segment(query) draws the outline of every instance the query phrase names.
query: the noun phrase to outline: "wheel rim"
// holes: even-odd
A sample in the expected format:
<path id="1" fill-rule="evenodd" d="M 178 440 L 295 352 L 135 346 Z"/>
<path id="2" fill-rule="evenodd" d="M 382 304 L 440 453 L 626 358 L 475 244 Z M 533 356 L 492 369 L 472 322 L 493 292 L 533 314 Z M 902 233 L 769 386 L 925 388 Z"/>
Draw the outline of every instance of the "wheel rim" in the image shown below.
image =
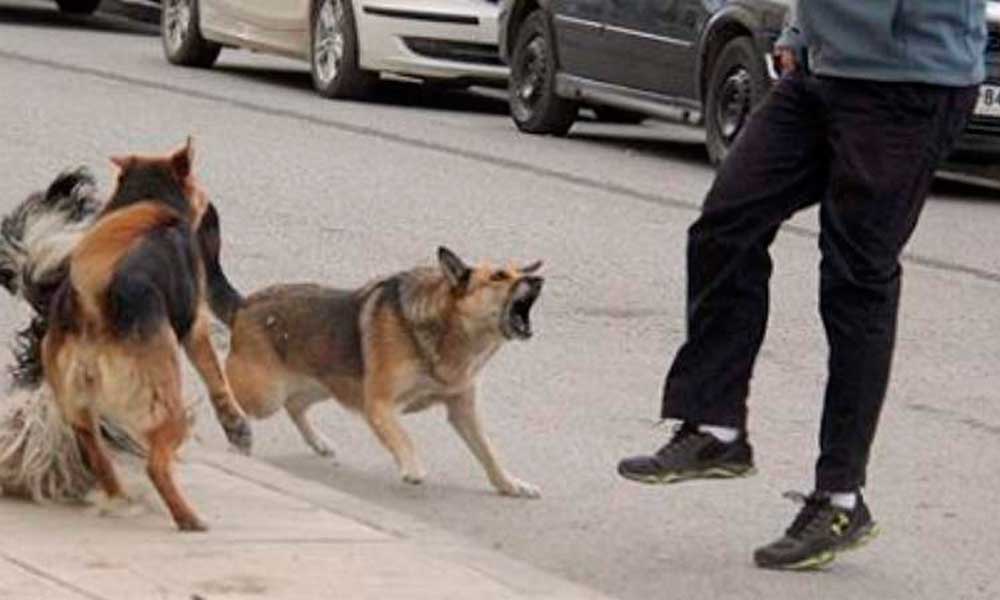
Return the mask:
<path id="1" fill-rule="evenodd" d="M 738 66 L 729 73 L 720 86 L 716 106 L 716 121 L 718 129 L 727 145 L 733 141 L 742 129 L 747 119 L 751 109 L 752 95 L 752 79 L 748 70 L 742 66 Z"/>
<path id="2" fill-rule="evenodd" d="M 167 0 L 164 5 L 164 30 L 165 38 L 171 51 L 176 52 L 183 46 L 189 34 L 191 22 L 191 0 Z"/>
<path id="3" fill-rule="evenodd" d="M 548 50 L 546 42 L 541 35 L 536 35 L 528 41 L 516 66 L 513 90 L 513 97 L 515 101 L 513 107 L 515 114 L 520 120 L 527 120 L 534 112 L 544 93 L 548 72 Z"/>
<path id="4" fill-rule="evenodd" d="M 342 0 L 325 0 L 319 9 L 315 26 L 313 46 L 313 55 L 314 69 L 317 77 L 322 84 L 327 85 L 335 79 L 339 71 L 344 57 L 345 41 L 343 29 L 344 13 Z"/>

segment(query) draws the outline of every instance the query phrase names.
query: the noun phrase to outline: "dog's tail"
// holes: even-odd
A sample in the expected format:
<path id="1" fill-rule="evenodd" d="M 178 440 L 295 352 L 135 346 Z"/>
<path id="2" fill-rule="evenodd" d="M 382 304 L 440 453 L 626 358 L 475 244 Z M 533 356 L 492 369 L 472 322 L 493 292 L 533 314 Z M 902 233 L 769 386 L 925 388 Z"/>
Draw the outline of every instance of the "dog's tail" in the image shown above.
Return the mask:
<path id="1" fill-rule="evenodd" d="M 36 501 L 82 501 L 95 485 L 95 479 L 81 452 L 72 429 L 66 424 L 61 415 L 48 385 L 41 385 L 33 387 L 15 387 L 0 406 L 0 492 L 32 499 Z"/>
<path id="2" fill-rule="evenodd" d="M 221 226 L 218 214 L 214 206 L 210 203 L 197 230 L 197 236 L 205 269 L 209 304 L 213 314 L 230 328 L 235 319 L 237 313 L 244 303 L 244 298 L 233 286 L 223 270 L 220 262 L 221 248 Z"/>

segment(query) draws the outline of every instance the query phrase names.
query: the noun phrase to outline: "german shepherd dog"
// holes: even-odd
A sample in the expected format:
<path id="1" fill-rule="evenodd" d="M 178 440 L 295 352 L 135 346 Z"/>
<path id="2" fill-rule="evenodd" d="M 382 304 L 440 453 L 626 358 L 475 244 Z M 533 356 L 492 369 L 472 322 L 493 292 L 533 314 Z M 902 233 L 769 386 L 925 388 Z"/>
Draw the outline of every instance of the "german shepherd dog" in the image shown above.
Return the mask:
<path id="1" fill-rule="evenodd" d="M 196 232 L 204 217 L 218 218 L 192 173 L 193 151 L 190 138 L 185 146 L 170 155 L 159 157 L 129 156 L 112 158 L 119 171 L 116 189 L 96 219 L 72 248 L 64 280 L 52 297 L 48 313 L 48 327 L 41 345 L 42 369 L 64 420 L 71 426 L 95 479 L 110 500 L 124 500 L 123 490 L 98 432 L 98 419 L 105 418 L 121 426 L 148 451 L 147 473 L 181 531 L 197 531 L 207 529 L 180 493 L 172 477 L 173 454 L 187 435 L 188 418 L 181 396 L 181 375 L 178 357 L 181 346 L 207 386 L 220 423 L 233 444 L 248 451 L 252 437 L 244 415 L 236 403 L 209 336 L 210 318 L 206 290 L 206 273 Z"/>
<path id="2" fill-rule="evenodd" d="M 276 285 L 259 291 L 244 299 L 227 283 L 213 292 L 215 314 L 231 328 L 231 347 L 225 368 L 238 403 L 252 417 L 265 418 L 284 408 L 308 444 L 320 455 L 332 455 L 331 446 L 307 419 L 307 409 L 316 402 L 333 397 L 348 409 L 361 413 L 381 443 L 390 451 L 405 482 L 418 484 L 426 473 L 405 430 L 401 427 L 396 411 L 415 412 L 441 402 L 446 406 L 449 422 L 484 468 L 491 484 L 503 495 L 538 498 L 539 489 L 508 474 L 485 435 L 476 408 L 476 380 L 482 368 L 506 340 L 531 338 L 530 310 L 542 291 L 543 279 L 532 274 L 542 266 L 540 262 L 521 268 L 468 267 L 454 252 L 441 247 L 437 267 L 419 267 L 374 281 L 356 290 L 342 290 L 311 284 Z M 220 272 L 217 253 L 205 258 L 210 269 Z M 218 232 L 204 226 L 207 238 L 217 237 Z M 202 247 L 219 247 L 207 241 Z"/>

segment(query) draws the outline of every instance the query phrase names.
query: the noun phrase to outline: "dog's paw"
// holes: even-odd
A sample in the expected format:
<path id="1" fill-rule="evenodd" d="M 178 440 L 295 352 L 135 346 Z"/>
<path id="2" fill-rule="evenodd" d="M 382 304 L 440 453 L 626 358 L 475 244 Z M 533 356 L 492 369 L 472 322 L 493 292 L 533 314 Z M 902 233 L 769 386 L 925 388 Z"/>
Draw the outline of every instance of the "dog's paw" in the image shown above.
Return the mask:
<path id="1" fill-rule="evenodd" d="M 402 469 L 401 475 L 403 482 L 413 485 L 421 485 L 426 477 L 426 471 L 420 467 L 414 467 L 409 469 Z"/>
<path id="2" fill-rule="evenodd" d="M 180 532 L 190 533 L 193 532 L 205 532 L 209 530 L 208 525 L 198 517 L 195 515 L 189 515 L 189 516 L 176 520 L 176 524 Z"/>
<path id="3" fill-rule="evenodd" d="M 252 447 L 252 430 L 246 417 L 241 417 L 231 422 L 223 424 L 223 428 L 227 438 L 232 446 L 240 453 L 246 455 L 250 455 Z"/>
<path id="4" fill-rule="evenodd" d="M 335 452 L 330 442 L 324 438 L 316 437 L 318 438 L 309 442 L 309 444 L 316 453 L 318 455 L 336 462 Z"/>
<path id="5" fill-rule="evenodd" d="M 127 518 L 139 516 L 145 512 L 144 507 L 129 496 L 123 495 L 109 497 L 102 494 L 95 502 L 98 515 L 102 517 L 117 518 Z"/>
<path id="6" fill-rule="evenodd" d="M 497 489 L 501 495 L 511 497 L 534 499 L 541 498 L 541 493 L 540 488 L 530 483 L 514 478 L 508 478 L 507 480 L 496 485 Z"/>

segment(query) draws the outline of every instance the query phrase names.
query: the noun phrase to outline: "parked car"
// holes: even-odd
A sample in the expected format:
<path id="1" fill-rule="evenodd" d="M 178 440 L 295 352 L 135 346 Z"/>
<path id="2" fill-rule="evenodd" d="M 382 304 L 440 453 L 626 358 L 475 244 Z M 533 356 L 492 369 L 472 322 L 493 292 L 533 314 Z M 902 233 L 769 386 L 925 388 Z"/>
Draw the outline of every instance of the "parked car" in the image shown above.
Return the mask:
<path id="1" fill-rule="evenodd" d="M 524 132 L 565 135 L 575 121 L 580 105 L 619 109 L 644 115 L 676 118 L 678 111 L 686 111 L 705 127 L 707 152 L 714 164 L 719 162 L 742 129 L 754 105 L 762 99 L 777 76 L 771 56 L 774 43 L 781 31 L 790 0 L 504 0 L 500 11 L 499 42 L 501 56 L 510 66 L 509 100 L 514 123 Z M 1000 156 L 1000 50 L 997 45 L 1000 28 L 1000 2 L 990 2 L 989 80 L 983 87 L 981 102 L 957 153 L 972 151 L 978 156 Z"/>
<path id="2" fill-rule="evenodd" d="M 973 163 L 983 164 L 1000 162 L 1000 2 L 992 1 L 987 3 L 987 17 L 989 34 L 986 57 L 987 79 L 980 88 L 980 97 L 974 112 L 963 136 L 957 141 L 956 148 L 949 162 L 958 164 Z"/>
<path id="3" fill-rule="evenodd" d="M 224 47 L 245 48 L 309 61 L 315 90 L 326 97 L 359 97 L 367 93 L 382 72 L 459 85 L 481 81 L 504 82 L 508 71 L 499 58 L 497 24 L 498 9 L 497 0 L 163 0 L 161 34 L 166 58 L 173 64 L 197 67 L 211 67 Z"/>

